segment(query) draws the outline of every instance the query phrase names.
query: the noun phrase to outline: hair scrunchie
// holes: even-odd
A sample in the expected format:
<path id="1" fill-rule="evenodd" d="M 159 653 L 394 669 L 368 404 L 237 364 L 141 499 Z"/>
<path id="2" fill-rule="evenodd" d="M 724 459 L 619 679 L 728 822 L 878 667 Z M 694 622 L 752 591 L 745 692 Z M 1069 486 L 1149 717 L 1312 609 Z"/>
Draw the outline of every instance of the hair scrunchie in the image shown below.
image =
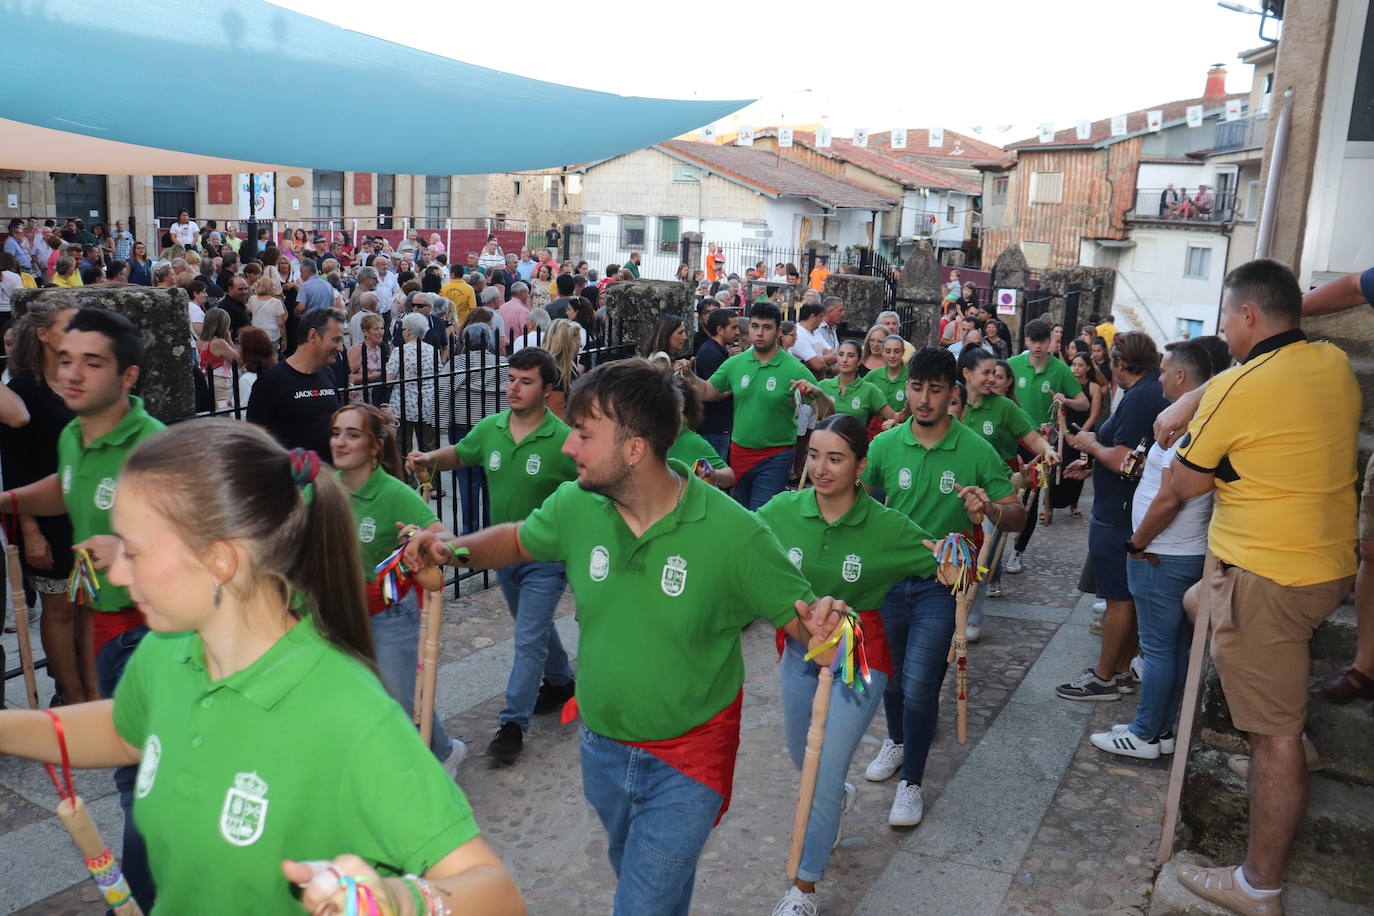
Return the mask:
<path id="1" fill-rule="evenodd" d="M 298 488 L 304 489 L 315 480 L 323 464 L 316 451 L 297 448 L 290 452 L 291 473 L 293 481 Z"/>

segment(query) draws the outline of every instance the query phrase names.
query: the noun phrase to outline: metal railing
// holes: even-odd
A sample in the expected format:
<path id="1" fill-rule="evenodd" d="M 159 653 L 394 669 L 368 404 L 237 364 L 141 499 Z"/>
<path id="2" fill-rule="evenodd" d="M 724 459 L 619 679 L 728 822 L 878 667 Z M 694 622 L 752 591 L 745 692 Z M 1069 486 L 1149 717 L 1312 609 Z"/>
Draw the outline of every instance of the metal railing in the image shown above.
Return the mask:
<path id="1" fill-rule="evenodd" d="M 1266 138 L 1268 126 L 1268 113 L 1262 113 L 1245 117 L 1232 121 L 1222 121 L 1217 125 L 1215 145 L 1212 152 L 1223 152 L 1242 149 L 1255 149 L 1263 146 Z"/>
<path id="2" fill-rule="evenodd" d="M 1157 221 L 1205 223 L 1226 223 L 1235 220 L 1236 193 L 1231 190 L 1220 191 L 1209 189 L 1205 192 L 1183 188 L 1136 189 L 1135 203 L 1126 219 Z"/>

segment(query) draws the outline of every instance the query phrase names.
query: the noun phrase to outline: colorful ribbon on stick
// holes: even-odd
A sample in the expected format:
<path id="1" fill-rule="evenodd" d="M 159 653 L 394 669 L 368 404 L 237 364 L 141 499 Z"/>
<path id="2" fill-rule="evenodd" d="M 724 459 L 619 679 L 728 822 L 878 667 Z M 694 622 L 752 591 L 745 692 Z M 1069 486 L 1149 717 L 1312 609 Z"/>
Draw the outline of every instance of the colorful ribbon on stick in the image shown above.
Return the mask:
<path id="1" fill-rule="evenodd" d="M 830 667 L 832 674 L 839 676 L 843 683 L 862 692 L 871 681 L 871 673 L 866 657 L 862 628 L 858 614 L 851 611 L 843 617 L 839 626 L 825 642 L 808 652 L 803 658 L 810 660 L 832 648 L 837 648 L 836 656 Z"/>
<path id="2" fill-rule="evenodd" d="M 951 533 L 936 546 L 934 553 L 935 558 L 945 574 L 942 579 L 950 584 L 950 594 L 956 594 L 970 587 L 973 583 L 982 581 L 988 570 L 978 563 L 978 553 L 970 539 L 959 533 Z"/>
<path id="3" fill-rule="evenodd" d="M 88 550 L 81 548 L 75 551 L 75 561 L 69 577 L 67 592 L 69 599 L 80 605 L 94 605 L 99 598 L 100 580 L 92 557 Z"/>

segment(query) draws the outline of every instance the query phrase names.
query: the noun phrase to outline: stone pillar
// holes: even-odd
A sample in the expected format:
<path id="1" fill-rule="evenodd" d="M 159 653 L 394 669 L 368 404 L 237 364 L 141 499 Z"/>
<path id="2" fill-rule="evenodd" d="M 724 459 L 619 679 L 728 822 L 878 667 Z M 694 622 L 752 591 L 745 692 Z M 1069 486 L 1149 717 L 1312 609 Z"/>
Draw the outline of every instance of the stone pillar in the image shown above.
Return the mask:
<path id="1" fill-rule="evenodd" d="M 701 232 L 683 232 L 680 237 L 683 261 L 690 269 L 695 270 L 703 267 L 703 241 Z"/>
<path id="2" fill-rule="evenodd" d="M 999 316 L 1008 326 L 1019 352 L 1022 342 L 1021 329 L 1030 269 L 1018 244 L 1013 242 L 999 256 L 992 269 L 992 284 L 995 297 L 998 290 L 1008 288 L 1017 290 L 1017 313 L 1013 315 L 1003 315 Z"/>
<path id="3" fill-rule="evenodd" d="M 914 323 L 910 332 L 911 342 L 917 347 L 936 344 L 941 306 L 939 293 L 940 287 L 940 274 L 933 247 L 929 240 L 918 240 L 902 268 L 897 287 L 897 299 L 899 310 L 910 309 Z"/>
<path id="4" fill-rule="evenodd" d="M 120 284 L 68 289 L 55 288 L 19 291 L 13 294 L 13 311 L 16 319 L 27 311 L 29 303 L 39 299 L 73 307 L 99 307 L 124 315 L 141 331 L 145 349 L 138 382 L 133 391 L 144 399 L 148 412 L 166 424 L 189 417 L 195 412 L 195 391 L 192 374 L 193 355 L 188 315 L 188 297 L 182 289 L 155 289 L 133 285 Z"/>
<path id="5" fill-rule="evenodd" d="M 632 344 L 636 354 L 650 338 L 659 318 L 667 313 L 682 317 L 690 334 L 696 329 L 692 306 L 693 300 L 691 288 L 686 284 L 674 281 L 641 279 L 617 281 L 607 286 L 602 295 L 609 316 L 615 327 L 611 344 Z"/>
<path id="6" fill-rule="evenodd" d="M 957 269 L 966 266 L 966 253 L 961 249 L 954 248 L 943 250 L 940 259 L 942 265 Z"/>
<path id="7" fill-rule="evenodd" d="M 882 278 L 855 274 L 842 274 L 832 273 L 825 281 L 823 295 L 839 297 L 845 304 L 846 317 L 839 327 L 850 336 L 862 337 L 875 322 L 878 314 L 885 309 L 886 284 Z"/>
<path id="8" fill-rule="evenodd" d="M 560 260 L 572 260 L 575 264 L 579 261 L 584 259 L 584 225 L 580 223 L 566 223 L 561 227 L 562 233 L 562 250 L 559 254 Z"/>

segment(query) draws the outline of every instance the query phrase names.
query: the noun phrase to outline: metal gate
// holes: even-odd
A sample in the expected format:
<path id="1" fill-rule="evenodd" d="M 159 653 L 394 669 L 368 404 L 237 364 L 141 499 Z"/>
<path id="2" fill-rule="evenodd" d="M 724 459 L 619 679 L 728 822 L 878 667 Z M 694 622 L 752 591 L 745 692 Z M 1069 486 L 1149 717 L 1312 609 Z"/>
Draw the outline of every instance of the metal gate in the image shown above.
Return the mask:
<path id="1" fill-rule="evenodd" d="M 70 219 L 82 219 L 88 228 L 96 223 L 108 223 L 107 181 L 104 175 L 61 173 L 54 176 L 53 183 L 56 216 L 59 220 Z"/>
<path id="2" fill-rule="evenodd" d="M 175 219 L 184 208 L 193 219 L 196 212 L 197 175 L 153 175 L 152 182 L 154 205 L 154 214 L 160 217 Z"/>

